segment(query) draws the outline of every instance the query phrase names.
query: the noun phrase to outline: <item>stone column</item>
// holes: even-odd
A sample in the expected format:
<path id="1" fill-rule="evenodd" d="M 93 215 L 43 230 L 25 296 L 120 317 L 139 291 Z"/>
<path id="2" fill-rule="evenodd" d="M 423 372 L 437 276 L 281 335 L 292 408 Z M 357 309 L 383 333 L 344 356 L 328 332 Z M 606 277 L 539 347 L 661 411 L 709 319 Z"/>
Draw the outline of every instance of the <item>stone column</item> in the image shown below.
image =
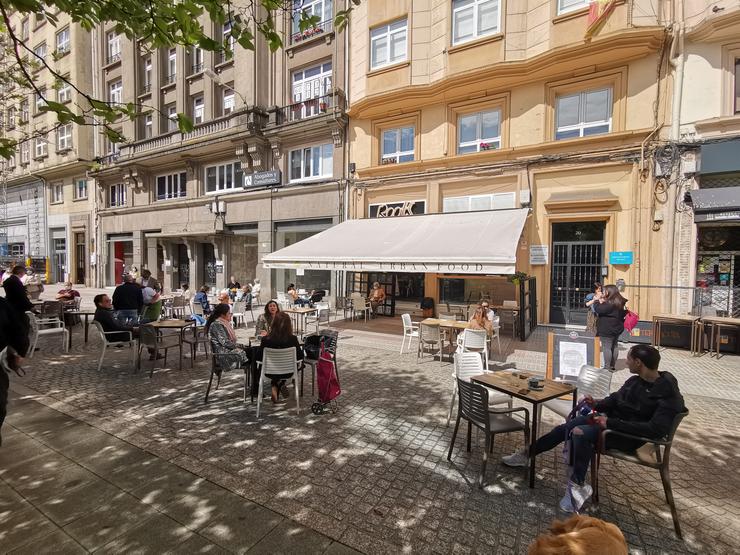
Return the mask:
<path id="1" fill-rule="evenodd" d="M 274 296 L 271 274 L 271 270 L 265 269 L 262 265 L 262 257 L 272 252 L 273 237 L 272 222 L 269 220 L 262 220 L 258 222 L 257 245 L 257 256 L 256 277 L 260 279 L 261 287 L 261 301 L 265 302 Z"/>

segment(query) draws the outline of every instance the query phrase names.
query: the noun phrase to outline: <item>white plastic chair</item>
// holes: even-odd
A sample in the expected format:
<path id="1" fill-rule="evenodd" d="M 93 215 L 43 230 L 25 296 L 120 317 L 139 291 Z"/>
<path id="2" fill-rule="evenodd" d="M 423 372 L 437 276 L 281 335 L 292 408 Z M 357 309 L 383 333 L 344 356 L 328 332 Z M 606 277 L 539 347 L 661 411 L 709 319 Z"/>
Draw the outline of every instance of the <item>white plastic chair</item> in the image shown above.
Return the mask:
<path id="1" fill-rule="evenodd" d="M 286 293 L 282 292 L 278 292 L 276 302 L 280 305 L 281 309 L 286 309 L 291 307 L 293 303 Z"/>
<path id="2" fill-rule="evenodd" d="M 109 332 L 105 332 L 100 322 L 93 320 L 91 324 L 94 330 L 96 330 L 101 340 L 102 345 L 102 349 L 97 370 L 100 372 L 107 348 L 111 346 L 127 345 L 131 348 L 135 347 L 136 343 L 131 332 L 115 331 Z M 128 339 L 117 341 L 110 340 L 108 336 L 124 334 L 123 333 L 127 334 Z M 132 365 L 135 369 L 137 350 L 132 350 Z"/>
<path id="3" fill-rule="evenodd" d="M 232 317 L 237 327 L 240 321 L 246 326 L 245 310 L 246 308 L 246 301 L 235 301 L 232 307 Z"/>
<path id="4" fill-rule="evenodd" d="M 407 339 L 408 337 L 408 349 L 410 350 L 414 338 L 419 339 L 419 323 L 412 322 L 410 314 L 406 313 L 407 314 L 402 314 L 403 332 L 404 333 L 400 353 L 403 354 Z"/>
<path id="5" fill-rule="evenodd" d="M 454 354 L 454 367 L 452 375 L 453 381 L 453 389 L 447 423 L 448 427 L 453 413 L 455 401 L 458 395 L 457 378 L 469 382 L 471 377 L 487 373 L 483 368 L 483 363 L 480 356 L 476 353 L 470 352 L 458 352 Z M 507 404 L 511 409 L 513 401 L 512 397 L 503 393 L 488 388 L 489 406 Z"/>
<path id="6" fill-rule="evenodd" d="M 330 306 L 329 302 L 318 302 L 313 306 L 318 310 L 314 315 L 308 314 L 306 317 L 306 327 L 315 323 L 317 334 L 323 317 L 325 319 L 326 325 L 329 326 L 330 324 Z"/>
<path id="7" fill-rule="evenodd" d="M 475 352 L 481 354 L 483 358 L 485 369 L 488 370 L 488 360 L 489 356 L 487 340 L 488 340 L 487 332 L 483 330 L 465 329 L 462 334 L 458 337 L 457 344 L 458 345 L 457 352 Z"/>
<path id="8" fill-rule="evenodd" d="M 65 353 L 68 349 L 68 336 L 69 332 L 62 321 L 55 317 L 41 318 L 37 317 L 33 312 L 27 311 L 26 315 L 28 319 L 30 327 L 30 334 L 29 338 L 30 348 L 27 358 L 32 358 L 34 353 L 40 336 L 62 335 L 62 346 Z"/>
<path id="9" fill-rule="evenodd" d="M 613 374 L 610 370 L 587 365 L 583 365 L 580 370 L 576 383 L 578 397 L 589 394 L 596 400 L 601 400 L 609 395 Z M 572 410 L 572 400 L 566 399 L 554 399 L 540 404 L 555 413 L 564 418 L 568 416 Z M 541 417 L 541 411 L 536 415 L 539 424 Z"/>
<path id="10" fill-rule="evenodd" d="M 300 415 L 299 391 L 298 382 L 298 371 L 299 361 L 297 360 L 295 348 L 274 349 L 265 347 L 263 350 L 263 357 L 262 361 L 257 361 L 257 365 L 261 367 L 260 379 L 258 389 L 256 417 L 259 418 L 264 383 L 267 378 L 274 376 L 291 375 L 288 379 L 292 380 L 294 384 L 297 411 Z"/>
<path id="11" fill-rule="evenodd" d="M 372 309 L 370 302 L 364 297 L 360 293 L 354 292 L 350 296 L 352 303 L 352 319 L 353 321 L 357 312 L 362 312 L 366 322 L 371 315 Z"/>
<path id="12" fill-rule="evenodd" d="M 417 355 L 417 364 L 419 361 L 419 357 L 423 358 L 423 354 L 427 347 L 435 349 L 440 359 L 440 366 L 442 365 L 443 351 L 443 347 L 444 343 L 441 335 L 439 326 L 432 326 L 421 323 L 420 325 L 418 346 Z M 435 352 L 433 349 L 432 356 L 434 356 Z"/>
<path id="13" fill-rule="evenodd" d="M 202 304 L 200 302 L 192 301 L 191 304 L 191 314 L 196 315 L 204 316 L 204 312 Z"/>

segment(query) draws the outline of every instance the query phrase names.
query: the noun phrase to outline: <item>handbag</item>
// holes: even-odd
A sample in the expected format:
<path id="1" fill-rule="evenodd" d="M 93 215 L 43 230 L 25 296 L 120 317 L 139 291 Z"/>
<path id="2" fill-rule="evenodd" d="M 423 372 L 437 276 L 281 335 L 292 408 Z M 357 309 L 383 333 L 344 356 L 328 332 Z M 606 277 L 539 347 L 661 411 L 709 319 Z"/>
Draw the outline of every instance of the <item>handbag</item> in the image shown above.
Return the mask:
<path id="1" fill-rule="evenodd" d="M 624 329 L 630 333 L 636 326 L 639 320 L 639 315 L 633 311 L 627 310 L 624 321 Z"/>

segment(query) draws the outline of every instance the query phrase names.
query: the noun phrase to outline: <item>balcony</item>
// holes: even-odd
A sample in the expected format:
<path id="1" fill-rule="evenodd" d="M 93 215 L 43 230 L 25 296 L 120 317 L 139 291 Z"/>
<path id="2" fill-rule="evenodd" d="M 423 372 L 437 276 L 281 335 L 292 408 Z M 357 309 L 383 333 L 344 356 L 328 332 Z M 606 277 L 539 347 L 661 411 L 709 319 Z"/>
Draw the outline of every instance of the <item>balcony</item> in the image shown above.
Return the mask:
<path id="1" fill-rule="evenodd" d="M 333 20 L 330 19 L 319 23 L 315 26 L 304 31 L 299 31 L 292 34 L 290 38 L 290 45 L 297 45 L 315 38 L 329 34 L 333 31 Z"/>
<path id="2" fill-rule="evenodd" d="M 343 113 L 345 108 L 345 99 L 344 94 L 340 91 L 336 91 L 318 97 L 277 108 L 275 116 L 275 124 L 278 125 L 306 120 L 330 113 Z"/>
<path id="3" fill-rule="evenodd" d="M 177 74 L 176 73 L 172 73 L 172 74 L 165 75 L 163 79 L 163 87 L 171 85 L 175 83 L 177 78 Z"/>
<path id="4" fill-rule="evenodd" d="M 107 155 L 97 158 L 96 161 L 99 165 L 101 169 L 109 166 L 115 163 L 119 159 L 120 155 L 120 151 L 114 152 Z"/>
<path id="5" fill-rule="evenodd" d="M 117 63 L 121 61 L 121 57 L 120 53 L 117 53 L 110 55 L 106 58 L 106 62 L 105 65 L 108 66 Z"/>
<path id="6" fill-rule="evenodd" d="M 139 94 L 142 95 L 146 95 L 151 93 L 151 89 L 152 89 L 151 83 L 146 83 L 142 84 L 141 89 Z"/>
<path id="7" fill-rule="evenodd" d="M 196 63 L 198 64 L 193 64 L 191 67 L 191 75 L 193 75 L 201 73 L 204 71 L 204 64 L 202 63 Z"/>

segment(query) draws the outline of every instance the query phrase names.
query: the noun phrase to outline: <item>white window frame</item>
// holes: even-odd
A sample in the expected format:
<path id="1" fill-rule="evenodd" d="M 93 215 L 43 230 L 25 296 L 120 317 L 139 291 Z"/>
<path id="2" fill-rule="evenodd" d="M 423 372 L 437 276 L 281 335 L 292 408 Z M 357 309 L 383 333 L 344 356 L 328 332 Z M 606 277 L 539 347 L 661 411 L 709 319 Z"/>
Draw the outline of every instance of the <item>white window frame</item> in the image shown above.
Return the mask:
<path id="1" fill-rule="evenodd" d="M 501 32 L 501 0 L 452 0 L 452 45 L 463 44 L 475 40 L 482 37 L 494 35 Z M 496 4 L 497 17 L 495 27 L 484 31 L 480 29 L 480 12 L 482 6 L 490 3 Z M 472 11 L 473 25 L 473 35 L 460 38 L 457 34 L 457 30 L 456 25 L 458 16 L 467 11 Z M 464 1 L 465 5 L 461 5 Z"/>
<path id="2" fill-rule="evenodd" d="M 415 125 L 403 125 L 399 127 L 381 130 L 380 139 L 381 164 L 413 162 L 415 158 L 416 137 L 415 130 Z M 401 150 L 401 138 L 403 129 L 411 129 L 414 143 L 411 150 Z M 385 136 L 392 133 L 395 134 L 395 143 L 396 149 L 392 152 L 385 152 Z M 410 159 L 400 160 L 402 158 L 410 156 Z"/>
<path id="3" fill-rule="evenodd" d="M 142 79 L 144 87 L 150 89 L 152 84 L 152 73 L 153 65 L 151 56 L 147 56 L 143 61 L 143 72 Z"/>
<path id="4" fill-rule="evenodd" d="M 292 86 L 293 102 L 296 103 L 321 97 L 327 95 L 331 91 L 332 85 L 332 81 L 333 69 L 331 60 L 308 67 L 294 71 L 291 76 Z M 313 72 L 318 69 L 318 72 L 307 77 L 306 75 Z"/>
<path id="5" fill-rule="evenodd" d="M 327 144 L 312 145 L 289 151 L 288 164 L 289 182 L 294 183 L 298 182 L 319 181 L 333 177 L 333 153 L 334 155 L 333 143 L 325 143 Z M 300 165 L 300 177 L 293 177 L 293 162 L 295 158 L 298 158 Z M 314 168 L 315 154 L 316 150 L 318 152 L 319 168 Z M 330 150 L 331 155 L 328 159 L 328 168 L 325 162 L 326 156 Z"/>
<path id="6" fill-rule="evenodd" d="M 608 126 L 607 130 L 603 132 L 594 134 L 595 135 L 602 135 L 612 132 L 613 112 L 613 88 L 610 86 L 605 86 L 577 92 L 557 95 L 555 99 L 554 116 L 555 140 L 565 140 L 590 136 L 585 134 L 586 130 L 599 127 Z M 609 111 L 609 116 L 607 120 L 600 120 L 589 122 L 585 121 L 586 98 L 588 94 L 600 92 L 605 90 L 608 91 L 607 104 Z M 558 112 L 560 100 L 565 98 L 579 96 L 579 123 L 572 125 L 558 126 Z M 578 131 L 578 137 L 566 137 L 558 138 L 557 133 Z"/>
<path id="7" fill-rule="evenodd" d="M 192 106 L 193 124 L 199 124 L 204 123 L 205 119 L 205 101 L 203 95 L 197 95 L 192 97 Z"/>
<path id="8" fill-rule="evenodd" d="M 70 30 L 69 25 L 56 33 L 56 51 L 58 55 L 64 54 L 70 51 Z M 60 38 L 63 39 L 60 43 Z"/>
<path id="9" fill-rule="evenodd" d="M 24 123 L 29 121 L 30 116 L 29 101 L 26 99 L 20 103 L 20 112 L 19 116 L 20 118 L 20 123 Z"/>
<path id="10" fill-rule="evenodd" d="M 64 196 L 63 183 L 54 183 L 51 187 L 51 193 L 50 204 L 62 204 L 64 201 Z"/>
<path id="11" fill-rule="evenodd" d="M 177 74 L 177 52 L 176 48 L 170 48 L 167 55 L 167 73 L 166 80 L 168 84 L 172 83 L 176 80 Z"/>
<path id="12" fill-rule="evenodd" d="M 204 169 L 204 186 L 206 195 L 215 195 L 230 192 L 242 191 L 244 188 L 244 175 L 239 160 L 231 162 L 209 166 Z M 215 188 L 209 190 L 209 173 L 213 174 L 213 181 Z"/>
<path id="13" fill-rule="evenodd" d="M 120 149 L 119 144 L 115 142 L 106 137 L 106 151 L 107 155 L 115 155 L 119 153 Z"/>
<path id="14" fill-rule="evenodd" d="M 108 207 L 119 207 L 126 206 L 127 196 L 126 185 L 123 183 L 117 183 L 119 184 L 110 185 L 108 188 L 108 196 L 107 200 L 108 204 Z"/>
<path id="15" fill-rule="evenodd" d="M 507 192 L 505 193 L 498 193 L 475 195 L 471 195 L 452 197 L 444 197 L 442 213 L 477 211 L 482 210 L 499 210 L 516 208 L 516 192 Z M 467 205 L 463 210 L 449 210 L 449 204 L 453 202 L 462 203 Z M 486 202 L 492 208 L 477 208 L 476 203 Z"/>
<path id="16" fill-rule="evenodd" d="M 222 115 L 229 115 L 234 111 L 235 107 L 235 93 L 233 89 L 229 87 L 224 87 L 222 94 Z"/>
<path id="17" fill-rule="evenodd" d="M 170 105 L 165 107 L 167 114 L 167 132 L 177 131 L 178 129 L 177 110 L 176 105 Z"/>
<path id="18" fill-rule="evenodd" d="M 370 69 L 374 70 L 406 61 L 408 56 L 408 20 L 406 17 L 374 28 L 370 30 Z M 395 58 L 391 58 L 391 48 L 392 40 L 399 35 L 403 35 L 403 55 L 400 55 Z M 381 60 L 374 59 L 374 52 L 373 45 L 383 40 L 386 42 L 386 58 Z"/>
<path id="19" fill-rule="evenodd" d="M 45 89 L 40 89 L 40 92 L 35 93 L 35 114 L 39 114 L 41 113 L 40 109 L 48 104 L 45 99 L 46 91 Z"/>
<path id="20" fill-rule="evenodd" d="M 315 15 L 319 15 L 320 19 L 316 27 L 323 27 L 326 25 L 331 25 L 333 20 L 333 0 L 294 0 L 293 4 L 292 27 L 292 33 L 293 37 L 300 36 L 301 31 L 299 25 L 302 13 L 308 13 L 309 16 Z"/>
<path id="21" fill-rule="evenodd" d="M 153 138 L 153 118 L 152 114 L 146 114 L 144 117 L 144 138 Z"/>
<path id="22" fill-rule="evenodd" d="M 14 153 L 7 161 L 7 168 L 13 170 L 16 166 L 16 157 Z"/>
<path id="23" fill-rule="evenodd" d="M 27 17 L 22 20 L 21 25 L 21 38 L 24 42 L 30 38 L 30 21 L 28 17 Z"/>
<path id="24" fill-rule="evenodd" d="M 499 107 L 487 110 L 481 110 L 477 112 L 469 113 L 464 113 L 458 114 L 457 125 L 457 154 L 461 155 L 468 154 L 472 154 L 469 152 L 463 153 L 460 149 L 470 146 L 476 146 L 476 152 L 480 152 L 483 150 L 493 150 L 501 148 L 502 111 Z M 499 130 L 498 136 L 489 138 L 481 137 L 482 131 L 482 115 L 492 112 L 498 112 Z M 476 135 L 476 139 L 471 141 L 461 141 L 462 118 L 470 117 L 475 115 L 477 128 Z M 485 144 L 489 145 L 489 148 L 480 148 Z"/>
<path id="25" fill-rule="evenodd" d="M 83 178 L 78 178 L 74 180 L 73 187 L 73 200 L 82 200 L 88 198 L 88 186 L 87 179 Z"/>
<path id="26" fill-rule="evenodd" d="M 57 90 L 57 101 L 60 103 L 66 103 L 71 102 L 72 98 L 72 87 L 68 82 L 64 80 L 60 80 L 59 84 L 61 84 Z"/>
<path id="27" fill-rule="evenodd" d="M 41 59 L 45 59 L 46 58 L 47 50 L 46 42 L 44 41 L 34 47 L 33 51 L 36 57 Z"/>
<path id="28" fill-rule="evenodd" d="M 561 15 L 582 9 L 587 8 L 592 0 L 557 0 L 557 15 Z"/>
<path id="29" fill-rule="evenodd" d="M 8 109 L 7 114 L 7 125 L 9 129 L 11 129 L 15 127 L 16 123 L 16 109 L 13 105 Z"/>
<path id="30" fill-rule="evenodd" d="M 204 50 L 196 46 L 192 47 L 190 59 L 191 63 L 191 73 L 194 74 L 199 73 L 203 71 L 205 66 L 204 63 Z"/>
<path id="31" fill-rule="evenodd" d="M 158 175 L 156 178 L 155 200 L 160 201 L 187 197 L 187 175 L 184 171 L 171 174 Z M 160 187 L 162 187 L 163 194 L 160 193 Z"/>
<path id="32" fill-rule="evenodd" d="M 70 150 L 73 145 L 73 133 L 72 124 L 68 123 L 60 126 L 57 129 L 57 151 L 62 152 L 60 151 Z"/>
<path id="33" fill-rule="evenodd" d="M 29 140 L 27 140 L 20 143 L 20 163 L 23 165 L 30 163 L 30 147 Z"/>
<path id="34" fill-rule="evenodd" d="M 106 49 L 107 55 L 106 63 L 110 64 L 115 62 L 120 59 L 121 52 L 120 35 L 114 31 L 106 33 L 107 51 Z"/>
<path id="35" fill-rule="evenodd" d="M 119 79 L 108 84 L 108 99 L 109 103 L 114 104 L 122 104 L 123 98 L 123 93 L 122 80 Z"/>
<path id="36" fill-rule="evenodd" d="M 224 46 L 225 50 L 221 52 L 221 63 L 233 60 L 235 53 L 235 45 L 236 45 L 234 37 L 231 35 L 232 25 L 232 21 L 226 21 L 221 28 L 222 45 Z"/>
<path id="37" fill-rule="evenodd" d="M 44 137 L 36 137 L 34 140 L 34 157 L 37 159 L 42 158 L 48 156 L 48 140 Z"/>

